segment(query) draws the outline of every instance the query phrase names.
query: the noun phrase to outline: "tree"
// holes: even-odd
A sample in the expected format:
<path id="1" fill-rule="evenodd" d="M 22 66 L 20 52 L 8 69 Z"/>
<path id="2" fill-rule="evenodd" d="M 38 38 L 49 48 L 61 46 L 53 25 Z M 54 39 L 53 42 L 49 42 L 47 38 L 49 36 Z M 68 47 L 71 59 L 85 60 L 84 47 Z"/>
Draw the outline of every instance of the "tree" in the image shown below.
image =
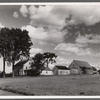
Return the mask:
<path id="1" fill-rule="evenodd" d="M 96 67 L 94 67 L 92 66 L 93 71 L 97 71 Z"/>
<path id="2" fill-rule="evenodd" d="M 10 29 L 8 28 L 2 28 L 0 31 L 0 56 L 3 57 L 3 76 L 5 79 L 5 62 L 7 59 L 8 55 L 9 51 L 8 53 L 9 45 L 9 37 Z"/>
<path id="3" fill-rule="evenodd" d="M 84 65 L 82 68 L 81 66 L 82 74 L 86 74 L 86 67 Z"/>
<path id="4" fill-rule="evenodd" d="M 39 53 L 35 55 L 32 59 L 33 61 L 31 65 L 33 72 L 34 75 L 39 75 L 42 70 L 44 67 L 44 61 L 43 54 Z"/>
<path id="5" fill-rule="evenodd" d="M 55 59 L 57 56 L 56 54 L 55 56 L 55 53 L 46 52 L 43 54 L 44 62 L 47 66 L 48 68 L 49 63 L 55 63 L 56 62 Z"/>
<path id="6" fill-rule="evenodd" d="M 23 30 L 16 28 L 17 29 L 12 28 L 11 30 L 10 28 L 9 41 L 9 49 L 8 50 L 9 54 L 7 59 L 9 63 L 12 63 L 12 77 L 14 77 L 14 67 L 15 61 L 17 61 L 22 57 L 20 56 L 25 56 L 27 59 L 29 56 L 29 52 L 30 48 L 32 45 L 32 43 L 27 31 L 25 30 L 21 31 Z"/>

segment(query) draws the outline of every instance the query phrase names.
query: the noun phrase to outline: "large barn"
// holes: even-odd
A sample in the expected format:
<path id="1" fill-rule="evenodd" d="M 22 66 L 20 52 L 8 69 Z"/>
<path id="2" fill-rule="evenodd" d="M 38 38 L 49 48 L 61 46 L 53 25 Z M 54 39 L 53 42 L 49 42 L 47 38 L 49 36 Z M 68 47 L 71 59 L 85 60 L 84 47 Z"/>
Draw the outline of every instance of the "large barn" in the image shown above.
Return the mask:
<path id="1" fill-rule="evenodd" d="M 74 61 L 70 64 L 68 68 L 70 69 L 70 74 L 93 74 L 93 69 L 91 65 L 89 65 L 89 63 L 85 61 L 73 60 Z"/>

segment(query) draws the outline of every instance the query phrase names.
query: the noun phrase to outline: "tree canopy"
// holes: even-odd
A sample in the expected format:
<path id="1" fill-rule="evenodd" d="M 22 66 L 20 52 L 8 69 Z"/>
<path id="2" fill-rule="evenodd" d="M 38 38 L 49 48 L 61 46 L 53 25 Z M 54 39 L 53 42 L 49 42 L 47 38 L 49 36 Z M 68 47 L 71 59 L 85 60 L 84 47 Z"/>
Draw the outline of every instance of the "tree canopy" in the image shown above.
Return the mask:
<path id="1" fill-rule="evenodd" d="M 4 28 L 0 30 L 1 35 L 0 42 L 0 53 L 2 57 L 10 63 L 12 63 L 12 74 L 14 77 L 14 67 L 15 61 L 19 60 L 21 56 L 29 57 L 29 52 L 30 48 L 32 45 L 32 43 L 27 31 L 26 30 L 22 30 L 18 28 L 14 28 L 10 29 L 8 28 Z"/>
<path id="2" fill-rule="evenodd" d="M 37 53 L 32 59 L 33 61 L 31 65 L 33 72 L 34 74 L 34 71 L 36 75 L 39 75 L 41 71 L 45 68 L 45 64 L 47 68 L 50 62 L 53 63 L 57 62 L 55 60 L 55 58 L 58 57 L 54 54 L 56 53 L 44 52 L 46 53 L 41 54 L 43 53 Z"/>

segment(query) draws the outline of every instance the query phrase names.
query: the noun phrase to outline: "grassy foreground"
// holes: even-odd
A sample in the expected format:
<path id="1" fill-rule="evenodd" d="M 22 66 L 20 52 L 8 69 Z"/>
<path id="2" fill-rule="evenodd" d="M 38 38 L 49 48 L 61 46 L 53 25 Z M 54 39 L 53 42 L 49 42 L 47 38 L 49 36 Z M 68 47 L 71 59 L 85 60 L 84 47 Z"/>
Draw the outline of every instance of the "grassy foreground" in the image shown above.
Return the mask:
<path id="1" fill-rule="evenodd" d="M 0 89 L 1 89 L 14 92 L 17 93 L 23 94 L 26 95 L 40 95 L 40 96 L 44 95 L 48 95 L 52 96 L 61 95 L 69 96 L 74 95 L 91 95 L 95 96 L 96 95 L 100 95 L 100 75 L 87 75 L 89 76 L 85 75 L 87 76 L 48 76 L 32 77 L 22 77 L 10 78 L 6 78 L 4 79 L 0 78 Z"/>

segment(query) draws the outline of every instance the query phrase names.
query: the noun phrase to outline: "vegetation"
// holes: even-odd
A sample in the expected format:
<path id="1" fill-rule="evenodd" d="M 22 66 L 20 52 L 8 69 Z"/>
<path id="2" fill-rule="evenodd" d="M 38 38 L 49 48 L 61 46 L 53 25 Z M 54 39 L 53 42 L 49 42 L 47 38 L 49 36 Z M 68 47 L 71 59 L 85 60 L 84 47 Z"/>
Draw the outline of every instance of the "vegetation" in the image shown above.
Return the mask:
<path id="1" fill-rule="evenodd" d="M 48 65 L 51 61 L 51 63 L 55 63 L 56 62 L 55 59 L 57 56 L 56 57 L 55 53 L 45 52 L 47 53 L 42 53 L 44 54 L 40 53 L 36 54 L 32 59 L 33 61 L 31 65 L 33 72 L 34 73 L 37 75 L 39 75 L 41 71 L 45 68 L 45 66 L 46 64 L 48 68 Z"/>
<path id="2" fill-rule="evenodd" d="M 25 30 L 21 31 L 23 30 L 16 28 L 17 29 L 11 28 L 13 29 L 6 28 L 2 28 L 0 31 L 0 53 L 3 58 L 3 77 L 5 77 L 5 61 L 10 62 L 8 63 L 12 63 L 12 75 L 14 78 L 14 67 L 15 61 L 19 60 L 22 56 L 29 57 L 29 51 L 32 44 L 30 37 L 28 36 L 28 32 Z"/>
<path id="3" fill-rule="evenodd" d="M 33 62 L 31 64 L 32 69 L 33 71 L 32 70 L 33 74 L 38 75 L 39 75 L 41 71 L 44 67 L 44 63 L 43 54 L 39 53 L 37 54 L 32 58 Z"/>
<path id="4" fill-rule="evenodd" d="M 47 66 L 48 68 L 49 63 L 55 63 L 56 62 L 55 58 L 58 56 L 54 54 L 56 53 L 54 53 L 47 52 L 43 54 L 44 58 L 44 62 Z"/>
<path id="5" fill-rule="evenodd" d="M 80 95 L 95 96 L 100 95 L 100 75 L 82 75 L 84 76 L 76 75 L 69 75 L 65 76 L 45 76 L 33 77 L 35 78 L 31 77 L 26 77 L 8 78 L 5 80 L 1 78 L 0 83 L 0 89 L 17 93 L 22 94 L 40 96 L 46 95 L 49 96 L 59 95 L 68 96 L 76 96 L 74 95 L 78 96 Z"/>
<path id="6" fill-rule="evenodd" d="M 0 54 L 2 58 L 3 56 L 3 76 L 5 79 L 5 61 L 7 60 L 9 52 L 8 53 L 9 45 L 9 38 L 10 30 L 7 28 L 2 28 L 0 31 Z"/>

